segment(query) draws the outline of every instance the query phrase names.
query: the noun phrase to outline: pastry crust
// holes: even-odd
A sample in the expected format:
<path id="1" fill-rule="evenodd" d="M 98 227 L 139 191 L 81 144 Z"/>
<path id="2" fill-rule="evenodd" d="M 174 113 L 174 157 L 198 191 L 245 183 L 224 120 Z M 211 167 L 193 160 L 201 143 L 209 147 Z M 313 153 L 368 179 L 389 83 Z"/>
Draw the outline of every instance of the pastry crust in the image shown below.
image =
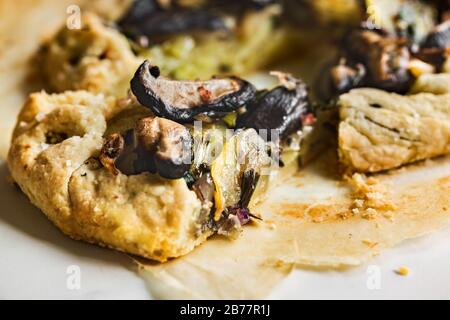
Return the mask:
<path id="1" fill-rule="evenodd" d="M 184 180 L 167 180 L 147 173 L 129 176 L 120 173 L 116 176 L 112 175 L 95 160 L 102 146 L 108 121 L 121 112 L 130 112 L 128 104 L 117 103 L 115 99 L 82 91 L 50 95 L 43 92 L 31 95 L 20 113 L 8 157 L 8 164 L 13 178 L 32 202 L 44 212 L 51 221 L 70 237 L 106 246 L 129 253 L 160 261 L 186 254 L 210 235 L 208 231 L 200 230 L 199 221 L 201 205 L 194 192 L 189 190 Z M 61 136 L 61 141 L 49 141 L 49 136 Z"/>
<path id="2" fill-rule="evenodd" d="M 340 97 L 339 152 L 340 161 L 352 171 L 367 172 L 375 172 L 395 168 L 405 164 L 445 154 L 450 153 L 450 95 L 449 90 L 442 87 L 443 83 L 450 83 L 447 79 L 450 75 L 437 74 L 420 77 L 415 87 L 415 92 L 427 91 L 407 96 L 390 93 L 375 89 L 355 89 Z M 446 78 L 445 82 L 440 78 Z M 432 93 L 442 93 L 437 95 Z"/>
<path id="3" fill-rule="evenodd" d="M 62 92 L 66 90 L 85 90 L 97 93 L 101 92 L 118 96 L 124 95 L 128 87 L 128 82 L 132 75 L 132 71 L 136 69 L 141 61 L 134 55 L 126 38 L 116 30 L 105 26 L 102 20 L 97 15 L 89 13 L 83 13 L 81 23 L 81 29 L 70 29 L 65 26 L 53 37 L 44 43 L 38 56 L 41 76 L 49 89 L 55 92 Z"/>
<path id="4" fill-rule="evenodd" d="M 411 93 L 417 93 L 426 92 L 436 94 L 441 94 L 450 93 L 450 73 L 442 73 L 438 74 L 424 74 L 419 77 L 416 81 L 411 89 Z"/>

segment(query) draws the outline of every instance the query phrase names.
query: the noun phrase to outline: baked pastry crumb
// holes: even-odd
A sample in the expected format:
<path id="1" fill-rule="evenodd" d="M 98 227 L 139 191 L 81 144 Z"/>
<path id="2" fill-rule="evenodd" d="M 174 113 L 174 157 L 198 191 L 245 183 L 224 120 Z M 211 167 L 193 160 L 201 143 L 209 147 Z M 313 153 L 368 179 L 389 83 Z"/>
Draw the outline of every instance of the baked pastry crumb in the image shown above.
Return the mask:
<path id="1" fill-rule="evenodd" d="M 408 276 L 410 272 L 409 268 L 405 266 L 402 266 L 395 271 L 398 275 L 403 276 Z"/>
<path id="2" fill-rule="evenodd" d="M 391 210 L 395 210 L 396 206 L 391 199 L 390 191 L 386 184 L 382 183 L 377 179 L 373 177 L 367 177 L 363 174 L 355 173 L 351 177 L 345 176 L 344 179 L 349 183 L 352 188 L 352 192 L 351 197 L 354 199 L 351 206 L 351 212 L 355 215 L 360 215 L 363 219 L 372 220 L 379 216 L 380 211 L 385 217 L 385 212 L 390 212 L 391 216 L 392 216 Z"/>

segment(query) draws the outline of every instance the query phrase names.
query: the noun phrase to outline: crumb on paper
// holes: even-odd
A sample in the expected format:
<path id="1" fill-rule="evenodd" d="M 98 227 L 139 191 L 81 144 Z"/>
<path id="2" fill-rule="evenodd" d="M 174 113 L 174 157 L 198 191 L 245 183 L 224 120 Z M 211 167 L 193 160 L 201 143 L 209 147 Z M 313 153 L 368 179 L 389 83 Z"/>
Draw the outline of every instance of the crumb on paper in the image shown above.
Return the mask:
<path id="1" fill-rule="evenodd" d="M 351 218 L 351 217 L 356 215 L 357 213 L 354 212 L 353 209 L 350 211 L 347 210 L 342 212 L 337 213 L 337 217 L 343 220 L 345 220 Z"/>
<path id="2" fill-rule="evenodd" d="M 325 218 L 323 217 L 314 217 L 312 220 L 313 223 L 319 223 L 324 222 Z"/>
<path id="3" fill-rule="evenodd" d="M 362 218 L 371 220 L 376 218 L 379 212 L 391 211 L 396 209 L 396 205 L 392 202 L 390 194 L 386 184 L 382 184 L 379 180 L 373 177 L 368 177 L 363 174 L 356 173 L 349 177 L 345 177 L 345 180 L 351 185 L 353 202 L 351 206 L 351 209 L 354 214 L 360 213 Z"/>
<path id="4" fill-rule="evenodd" d="M 369 185 L 377 185 L 375 184 L 379 183 L 379 181 L 373 177 L 369 177 L 368 179 L 367 177 L 366 183 Z"/>
<path id="5" fill-rule="evenodd" d="M 396 269 L 396 272 L 397 274 L 403 276 L 408 276 L 410 272 L 409 268 L 405 266 L 400 267 L 397 271 Z"/>
<path id="6" fill-rule="evenodd" d="M 266 221 L 266 223 L 267 227 L 271 230 L 275 230 L 276 228 L 276 224 L 272 221 Z"/>
<path id="7" fill-rule="evenodd" d="M 366 239 L 362 240 L 362 242 L 370 248 L 374 248 L 377 244 L 378 246 L 378 242 L 374 242 L 370 240 Z"/>
<path id="8" fill-rule="evenodd" d="M 364 204 L 364 200 L 360 199 L 355 199 L 353 203 L 354 207 L 358 208 L 362 208 Z"/>
<path id="9" fill-rule="evenodd" d="M 363 219 L 371 220 L 375 219 L 378 213 L 374 208 L 370 208 L 370 207 L 363 211 L 361 215 Z"/>
<path id="10" fill-rule="evenodd" d="M 391 211 L 385 211 L 387 212 L 383 212 L 383 217 L 387 219 L 392 222 L 394 221 L 394 219 L 393 212 Z"/>

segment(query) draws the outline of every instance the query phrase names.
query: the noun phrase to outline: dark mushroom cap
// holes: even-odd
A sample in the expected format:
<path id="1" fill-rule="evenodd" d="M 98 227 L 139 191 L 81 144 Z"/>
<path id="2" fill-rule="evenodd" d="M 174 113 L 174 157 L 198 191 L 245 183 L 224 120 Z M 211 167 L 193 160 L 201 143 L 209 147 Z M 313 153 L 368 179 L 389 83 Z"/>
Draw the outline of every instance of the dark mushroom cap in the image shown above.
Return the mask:
<path id="1" fill-rule="evenodd" d="M 209 6 L 220 9 L 221 11 L 234 13 L 237 14 L 242 13 L 246 10 L 250 9 L 251 10 L 260 10 L 272 5 L 277 4 L 281 4 L 282 6 L 284 0 L 209 0 L 207 2 Z"/>
<path id="2" fill-rule="evenodd" d="M 211 10 L 203 9 L 178 8 L 167 10 L 157 9 L 147 6 L 148 14 L 129 12 L 131 13 L 118 23 L 124 33 L 132 38 L 140 36 L 145 36 L 152 40 L 159 39 L 162 37 L 185 32 L 200 31 L 222 31 L 230 30 L 226 19 L 223 15 Z"/>
<path id="3" fill-rule="evenodd" d="M 248 82 L 236 77 L 222 78 L 213 79 L 206 81 L 178 81 L 167 79 L 160 77 L 159 69 L 151 65 L 149 61 L 145 61 L 138 69 L 131 81 L 131 89 L 139 102 L 143 105 L 149 108 L 158 116 L 184 123 L 193 121 L 197 115 L 203 114 L 211 117 L 222 116 L 224 113 L 233 111 L 246 104 L 254 98 L 256 90 L 254 86 Z"/>
<path id="4" fill-rule="evenodd" d="M 436 26 L 433 31 L 429 33 L 421 45 L 419 49 L 415 54 L 416 57 L 422 60 L 435 66 L 438 71 L 440 71 L 443 65 L 446 60 L 450 50 L 450 20 L 449 20 Z"/>
<path id="5" fill-rule="evenodd" d="M 277 130 L 281 140 L 302 127 L 301 120 L 302 116 L 309 112 L 308 93 L 305 83 L 288 75 L 284 75 L 287 77 L 283 84 L 269 91 L 262 91 L 259 95 L 247 108 L 246 112 L 238 116 L 236 123 L 236 128 L 253 128 L 256 130 Z M 267 138 L 271 141 L 271 133 L 267 132 Z"/>
<path id="6" fill-rule="evenodd" d="M 401 93 L 405 93 L 411 84 L 412 77 L 408 69 L 411 56 L 408 47 L 408 43 L 406 39 L 382 34 L 372 30 L 358 30 L 351 33 L 346 41 L 345 49 L 349 61 L 355 63 L 361 63 L 367 68 L 367 76 L 364 84 L 386 90 Z"/>
<path id="7" fill-rule="evenodd" d="M 355 29 L 349 32 L 344 38 L 341 45 L 341 56 L 338 63 L 332 67 L 327 67 L 328 71 L 325 76 L 321 76 L 319 85 L 321 88 L 318 93 L 321 98 L 328 100 L 357 87 L 371 87 L 398 93 L 406 93 L 413 82 L 414 78 L 410 71 L 412 57 L 409 46 L 409 41 L 405 38 L 397 37 L 374 25 L 363 23 L 360 28 Z"/>
<path id="8" fill-rule="evenodd" d="M 118 22 L 119 26 L 127 28 L 133 26 L 137 24 L 141 21 L 146 19 L 153 14 L 161 10 L 160 4 L 155 0 L 134 0 L 128 9 Z"/>
<path id="9" fill-rule="evenodd" d="M 429 33 L 423 42 L 421 46 L 423 48 L 435 48 L 444 49 L 450 47 L 450 20 L 442 23 L 435 27 L 433 31 Z"/>
<path id="10" fill-rule="evenodd" d="M 192 160 L 192 137 L 188 129 L 182 125 L 170 120 L 157 117 L 147 117 L 138 121 L 135 126 L 135 140 L 137 144 L 137 148 L 146 151 L 139 154 L 145 154 L 147 159 L 137 159 L 140 161 L 147 161 L 153 165 L 157 173 L 161 176 L 168 179 L 177 179 L 181 178 L 189 171 Z"/>
<path id="11" fill-rule="evenodd" d="M 355 67 L 347 65 L 343 59 L 338 65 L 331 68 L 330 71 L 330 78 L 331 82 L 330 84 L 335 91 L 339 94 L 346 92 L 353 88 L 357 87 L 361 82 L 366 74 L 366 70 L 364 66 L 359 62 Z"/>
<path id="12" fill-rule="evenodd" d="M 195 31 L 208 31 L 229 30 L 230 26 L 227 22 L 228 15 L 235 16 L 240 15 L 247 10 L 259 10 L 282 1 L 276 0 L 211 0 L 201 5 L 190 4 L 183 4 L 173 1 L 163 6 L 156 0 L 135 0 L 117 23 L 124 33 L 131 37 L 144 36 L 152 39 L 165 36 Z"/>

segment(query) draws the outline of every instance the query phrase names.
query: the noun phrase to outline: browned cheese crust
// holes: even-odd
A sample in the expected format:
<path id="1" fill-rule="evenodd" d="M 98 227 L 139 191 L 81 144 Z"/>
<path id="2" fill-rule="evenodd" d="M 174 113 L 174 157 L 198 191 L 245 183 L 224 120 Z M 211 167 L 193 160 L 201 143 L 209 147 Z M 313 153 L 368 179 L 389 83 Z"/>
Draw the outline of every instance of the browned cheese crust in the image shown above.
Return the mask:
<path id="1" fill-rule="evenodd" d="M 199 232 L 198 217 L 200 213 L 201 205 L 194 192 L 189 190 L 184 180 L 167 180 L 147 173 L 129 176 L 122 174 L 112 175 L 96 161 L 102 146 L 108 121 L 130 105 L 117 103 L 115 99 L 82 91 L 51 95 L 44 93 L 36 93 L 31 95 L 20 113 L 8 157 L 8 164 L 13 178 L 34 204 L 42 210 L 51 221 L 70 237 L 106 246 L 129 253 L 160 261 L 186 254 L 211 235 L 207 232 Z"/>

